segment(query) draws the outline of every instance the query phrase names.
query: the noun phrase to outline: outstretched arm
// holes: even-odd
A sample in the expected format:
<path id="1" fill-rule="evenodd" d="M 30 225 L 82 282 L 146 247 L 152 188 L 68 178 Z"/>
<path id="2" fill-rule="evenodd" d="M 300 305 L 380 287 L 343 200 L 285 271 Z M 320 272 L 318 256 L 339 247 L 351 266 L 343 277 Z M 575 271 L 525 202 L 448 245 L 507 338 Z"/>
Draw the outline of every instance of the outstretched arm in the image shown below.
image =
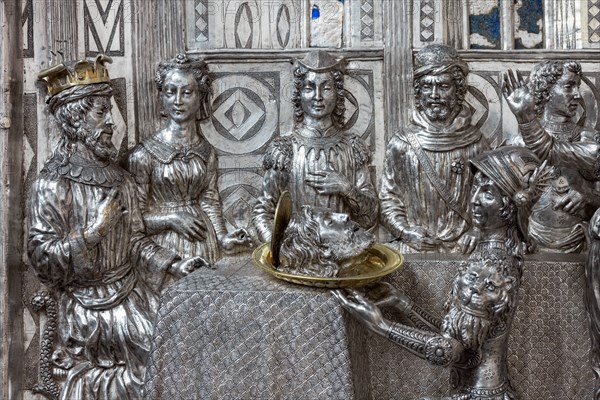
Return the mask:
<path id="1" fill-rule="evenodd" d="M 417 356 L 435 365 L 446 366 L 459 362 L 464 349 L 462 345 L 457 340 L 445 337 L 438 333 L 419 329 L 400 324 L 394 323 L 384 319 L 378 307 L 355 290 L 348 290 L 346 295 L 341 291 L 334 291 L 333 293 L 343 306 L 347 310 L 369 329 L 398 345 Z"/>
<path id="2" fill-rule="evenodd" d="M 597 177 L 599 173 L 598 168 L 598 161 L 600 154 L 600 147 L 598 143 L 587 141 L 570 143 L 556 140 L 543 129 L 535 115 L 534 109 L 535 103 L 532 95 L 525 80 L 520 73 L 515 74 L 510 68 L 503 74 L 502 91 L 510 109 L 515 116 L 519 125 L 519 130 L 527 147 L 535 153 L 542 161 L 547 160 L 552 163 L 558 163 L 579 170 L 583 169 Z"/>
<path id="3" fill-rule="evenodd" d="M 368 293 L 370 299 L 379 307 L 393 307 L 399 311 L 416 327 L 420 329 L 438 332 L 441 330 L 442 320 L 437 316 L 429 313 L 417 305 L 406 295 L 401 291 L 397 289 L 387 282 L 379 282 L 364 288 Z"/>

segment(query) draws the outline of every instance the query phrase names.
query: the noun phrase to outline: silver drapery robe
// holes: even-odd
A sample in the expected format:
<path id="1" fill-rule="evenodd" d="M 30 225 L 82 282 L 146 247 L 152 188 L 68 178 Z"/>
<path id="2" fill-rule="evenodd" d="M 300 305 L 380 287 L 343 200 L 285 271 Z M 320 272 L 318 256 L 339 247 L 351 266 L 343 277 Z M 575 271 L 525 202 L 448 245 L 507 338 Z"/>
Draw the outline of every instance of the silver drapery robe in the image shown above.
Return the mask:
<path id="1" fill-rule="evenodd" d="M 366 229 L 371 228 L 377 220 L 378 210 L 377 196 L 368 169 L 370 154 L 362 139 L 333 127 L 324 132 L 304 126 L 295 129 L 293 134 L 275 139 L 270 145 L 265 154 L 263 166 L 265 170 L 262 193 L 254 210 L 253 221 L 260 239 L 265 242 L 270 240 L 276 204 L 282 191 L 289 190 L 296 211 L 303 205 L 329 208 L 336 212 L 348 213 L 352 219 Z M 319 170 L 334 170 L 346 177 L 353 187 L 349 194 L 343 195 L 321 195 L 305 182 L 313 178 L 308 174 Z"/>
<path id="2" fill-rule="evenodd" d="M 220 200 L 217 185 L 217 160 L 213 147 L 204 139 L 194 145 L 177 148 L 161 141 L 156 136 L 142 141 L 129 156 L 127 169 L 133 174 L 138 185 L 140 205 L 153 240 L 159 245 L 173 250 L 182 257 L 202 256 L 210 262 L 216 262 L 220 257 L 218 237 L 227 233 L 220 209 Z M 152 218 L 160 219 L 163 214 L 186 212 L 202 220 L 206 230 L 206 240 L 198 241 L 190 241 L 177 232 L 167 229 L 151 232 Z"/>
<path id="3" fill-rule="evenodd" d="M 595 210 L 594 204 L 598 204 L 598 194 L 594 192 L 594 177 L 584 168 L 580 170 L 559 163 L 555 164 L 557 178 L 561 177 L 568 182 L 568 187 L 580 192 L 588 204 L 585 208 L 574 215 L 562 209 L 553 209 L 556 201 L 562 200 L 550 184 L 532 210 L 529 226 L 529 237 L 537 245 L 538 249 L 545 251 L 570 253 L 583 251 L 587 243 L 585 232 L 588 227 L 588 223 Z M 570 143 L 581 142 L 595 143 L 596 132 L 582 128 L 575 123 L 552 123 L 541 119 L 540 124 L 556 141 L 562 141 Z"/>
<path id="4" fill-rule="evenodd" d="M 50 160 L 32 187 L 28 249 L 29 259 L 38 277 L 45 285 L 56 290 L 59 304 L 58 317 L 59 348 L 72 366 L 67 371 L 61 399 L 140 399 L 146 360 L 149 352 L 154 317 L 157 307 L 157 297 L 144 280 L 149 279 L 162 280 L 163 273 L 178 257 L 172 252 L 157 245 L 146 237 L 133 177 L 119 167 L 78 159 L 76 153 L 66 165 L 61 165 L 55 158 Z M 95 221 L 99 203 L 116 187 L 121 204 L 129 211 L 97 245 L 88 245 L 83 239 L 83 229 Z"/>
<path id="5" fill-rule="evenodd" d="M 469 224 L 455 211 L 451 209 L 432 184 L 403 131 L 400 131 L 393 136 L 387 147 L 379 196 L 381 203 L 381 222 L 390 232 L 395 239 L 401 237 L 403 230 L 416 226 L 421 226 L 427 229 L 434 237 L 442 240 L 443 244 L 436 251 L 447 251 L 453 248 L 458 238 L 469 228 Z M 465 104 L 453 123 L 443 129 L 436 129 L 416 111 L 413 115 L 413 123 L 406 129 L 412 129 L 424 152 L 431 162 L 435 173 L 446 187 L 449 194 L 464 210 L 468 211 L 473 174 L 468 163 L 469 159 L 489 149 L 489 144 L 476 127 L 471 125 L 471 107 Z M 415 252 L 415 250 L 401 243 L 395 242 L 403 252 Z"/>

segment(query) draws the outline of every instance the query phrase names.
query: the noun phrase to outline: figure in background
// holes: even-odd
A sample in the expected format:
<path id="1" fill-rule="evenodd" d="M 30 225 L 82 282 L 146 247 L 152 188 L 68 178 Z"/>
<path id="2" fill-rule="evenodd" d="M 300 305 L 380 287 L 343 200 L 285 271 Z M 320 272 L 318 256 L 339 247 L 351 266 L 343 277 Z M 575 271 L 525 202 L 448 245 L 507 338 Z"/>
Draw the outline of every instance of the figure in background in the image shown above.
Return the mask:
<path id="1" fill-rule="evenodd" d="M 517 398 L 510 383 L 506 359 L 509 335 L 517 304 L 522 272 L 522 250 L 527 230 L 527 221 L 531 204 L 539 193 L 538 186 L 543 168 L 539 166 L 539 160 L 527 149 L 519 147 L 504 147 L 481 155 L 471 160 L 475 174 L 471 194 L 471 216 L 474 225 L 480 229 L 481 236 L 476 248 L 467 261 L 461 265 L 452 285 L 447 314 L 441 319 L 422 309 L 403 293 L 388 283 L 375 285 L 365 296 L 354 290 L 334 292 L 344 307 L 368 328 L 433 364 L 453 368 L 453 388 L 456 394 L 448 399 L 479 399 L 504 400 Z M 379 306 L 392 306 L 399 310 L 411 325 L 395 323 L 384 318 Z"/>
<path id="2" fill-rule="evenodd" d="M 40 72 L 39 78 L 46 81 L 49 93 L 48 108 L 62 130 L 60 141 L 52 157 L 47 162 L 32 186 L 28 246 L 28 256 L 38 278 L 48 287 L 55 290 L 58 298 L 58 348 L 52 357 L 58 367 L 64 369 L 66 378 L 60 396 L 62 400 L 79 399 L 140 399 L 146 363 L 149 352 L 157 297 L 144 280 L 151 275 L 161 276 L 168 272 L 178 276 L 186 275 L 205 262 L 199 258 L 181 259 L 176 253 L 159 246 L 146 237 L 134 178 L 114 162 L 118 152 L 111 140 L 113 129 L 111 110 L 112 91 L 105 63 L 112 60 L 100 54 L 94 64 L 84 60 L 74 64 L 61 64 Z"/>
<path id="3" fill-rule="evenodd" d="M 586 140 L 571 142 L 556 139 L 546 131 L 536 117 L 535 107 L 536 103 L 529 87 L 519 72 L 515 75 L 511 69 L 504 73 L 502 87 L 504 96 L 519 125 L 519 130 L 526 145 L 532 150 L 543 160 L 548 160 L 554 164 L 558 164 L 578 170 L 585 176 L 589 176 L 596 180 L 600 180 L 600 144 L 596 141 L 590 141 Z M 596 376 L 596 385 L 593 398 L 600 399 L 600 270 L 598 262 L 600 258 L 600 211 L 597 210 L 591 220 L 589 228 L 592 241 L 586 265 L 586 287 L 585 300 L 590 322 L 590 333 L 592 347 L 590 353 L 590 362 Z"/>
<path id="4" fill-rule="evenodd" d="M 418 52 L 415 57 L 414 87 L 415 105 L 411 124 L 395 134 L 388 144 L 385 158 L 379 197 L 381 204 L 381 222 L 390 232 L 400 250 L 404 252 L 441 252 L 458 250 L 456 244 L 459 239 L 464 250 L 474 247 L 476 234 L 473 230 L 460 239 L 470 228 L 470 218 L 467 211 L 473 175 L 467 165 L 467 160 L 489 149 L 487 141 L 472 123 L 473 110 L 464 100 L 468 87 L 467 81 L 468 67 L 452 47 L 436 44 L 427 46 Z"/>
<path id="5" fill-rule="evenodd" d="M 212 264 L 221 257 L 220 249 L 231 254 L 253 244 L 251 238 L 243 228 L 228 233 L 222 216 L 220 200 L 217 184 L 217 158 L 213 148 L 202 135 L 197 122 L 210 116 L 211 79 L 206 64 L 202 61 L 191 61 L 183 54 L 179 54 L 172 60 L 160 63 L 156 72 L 155 80 L 167 120 L 166 127 L 143 141 L 133 150 L 128 159 L 128 169 L 134 176 L 139 188 L 139 200 L 147 230 L 156 243 L 172 250 L 182 256 L 200 256 Z"/>
<path id="6" fill-rule="evenodd" d="M 270 241 L 276 205 L 282 192 L 287 190 L 291 193 L 295 213 L 304 205 L 329 208 L 335 212 L 347 213 L 356 222 L 367 230 L 376 223 L 378 212 L 378 200 L 368 169 L 371 156 L 362 139 L 343 131 L 345 105 L 342 64 L 325 51 L 311 51 L 302 61 L 297 61 L 294 73 L 294 93 L 292 98 L 294 105 L 296 122 L 293 134 L 275 139 L 266 151 L 263 164 L 265 171 L 262 193 L 253 212 L 253 221 L 261 241 Z"/>
<path id="7" fill-rule="evenodd" d="M 539 250 L 569 253 L 582 251 L 586 246 L 586 233 L 588 222 L 596 208 L 600 205 L 600 196 L 594 189 L 595 180 L 593 174 L 563 165 L 558 161 L 554 166 L 556 178 L 553 183 L 541 197 L 538 203 L 534 206 L 530 220 L 530 238 Z M 556 140 L 570 143 L 584 141 L 593 142 L 596 132 L 582 128 L 575 120 L 581 100 L 580 88 L 581 76 L 581 65 L 574 61 L 546 61 L 536 65 L 530 75 L 529 86 L 535 102 L 534 111 L 542 128 Z"/>

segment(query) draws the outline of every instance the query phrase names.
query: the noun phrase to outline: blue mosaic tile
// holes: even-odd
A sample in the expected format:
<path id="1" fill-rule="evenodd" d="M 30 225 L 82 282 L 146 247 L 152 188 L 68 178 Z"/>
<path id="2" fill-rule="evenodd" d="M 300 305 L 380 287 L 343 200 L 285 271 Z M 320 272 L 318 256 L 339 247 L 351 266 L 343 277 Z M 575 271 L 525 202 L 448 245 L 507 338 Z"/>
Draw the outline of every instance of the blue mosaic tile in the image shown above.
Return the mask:
<path id="1" fill-rule="evenodd" d="M 524 49 L 543 48 L 543 0 L 519 0 L 515 5 L 515 41 L 514 45 L 515 49 Z"/>
<path id="2" fill-rule="evenodd" d="M 470 47 L 473 49 L 500 49 L 501 38 L 500 19 L 499 5 L 498 1 L 484 1 L 471 3 L 469 19 L 470 33 Z"/>

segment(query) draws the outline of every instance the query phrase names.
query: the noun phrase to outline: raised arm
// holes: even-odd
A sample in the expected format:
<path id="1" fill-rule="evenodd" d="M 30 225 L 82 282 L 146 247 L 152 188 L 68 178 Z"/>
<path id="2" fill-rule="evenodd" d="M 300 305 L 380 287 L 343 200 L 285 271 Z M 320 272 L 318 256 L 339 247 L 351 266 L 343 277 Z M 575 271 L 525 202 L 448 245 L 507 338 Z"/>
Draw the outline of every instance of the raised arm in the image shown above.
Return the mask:
<path id="1" fill-rule="evenodd" d="M 524 78 L 519 73 L 515 74 L 510 68 L 503 74 L 502 85 L 502 91 L 510 110 L 515 116 L 519 125 L 519 130 L 527 147 L 535 153 L 542 161 L 547 160 L 552 163 L 561 164 L 578 170 L 582 170 L 598 178 L 599 174 L 598 163 L 600 152 L 600 147 L 598 143 L 590 141 L 581 141 L 572 143 L 556 140 L 542 128 L 535 114 L 533 97 Z"/>

